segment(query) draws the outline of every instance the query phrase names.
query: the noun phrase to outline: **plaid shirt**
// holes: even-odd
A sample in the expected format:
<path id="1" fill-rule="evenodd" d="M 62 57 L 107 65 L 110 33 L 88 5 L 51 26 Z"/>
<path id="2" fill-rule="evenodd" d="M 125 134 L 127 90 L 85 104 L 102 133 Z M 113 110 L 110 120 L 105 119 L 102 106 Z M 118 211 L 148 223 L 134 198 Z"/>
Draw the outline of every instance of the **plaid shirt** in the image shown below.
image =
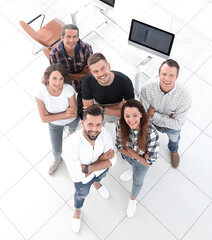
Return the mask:
<path id="1" fill-rule="evenodd" d="M 155 127 L 151 124 L 148 125 L 147 142 L 147 152 L 146 152 L 149 156 L 150 157 L 146 160 L 149 165 L 150 163 L 150 165 L 158 159 L 159 155 L 159 135 Z M 130 129 L 130 133 L 129 140 L 126 144 L 126 146 L 130 148 L 141 156 L 144 156 L 145 153 L 142 150 L 138 149 L 137 141 L 138 135 L 139 130 L 134 130 Z M 119 121 L 116 128 L 116 137 L 115 144 L 118 150 L 120 150 L 124 148 L 122 141 L 122 140 L 120 137 L 120 126 Z"/>
<path id="2" fill-rule="evenodd" d="M 140 101 L 144 107 L 147 112 L 150 106 L 154 107 L 155 112 L 151 120 L 153 124 L 159 127 L 177 130 L 181 129 L 186 120 L 188 113 L 189 108 L 190 110 L 191 104 L 191 98 L 190 94 L 187 89 L 183 86 L 179 84 L 175 84 L 175 87 L 169 92 L 165 94 L 161 91 L 160 86 L 160 81 L 155 81 L 150 83 L 143 86 L 140 93 Z M 173 113 L 173 118 L 168 117 Z"/>
<path id="3" fill-rule="evenodd" d="M 50 52 L 49 57 L 50 63 L 51 65 L 55 63 L 61 63 L 65 66 L 68 71 L 68 72 L 72 74 L 81 72 L 84 66 L 87 65 L 87 60 L 89 56 L 93 54 L 92 47 L 88 44 L 84 42 L 80 39 L 77 43 L 75 50 L 75 54 L 72 58 L 68 56 L 65 50 L 63 41 L 61 42 Z M 80 80 L 73 80 L 71 84 L 75 89 L 78 92 L 80 84 Z"/>

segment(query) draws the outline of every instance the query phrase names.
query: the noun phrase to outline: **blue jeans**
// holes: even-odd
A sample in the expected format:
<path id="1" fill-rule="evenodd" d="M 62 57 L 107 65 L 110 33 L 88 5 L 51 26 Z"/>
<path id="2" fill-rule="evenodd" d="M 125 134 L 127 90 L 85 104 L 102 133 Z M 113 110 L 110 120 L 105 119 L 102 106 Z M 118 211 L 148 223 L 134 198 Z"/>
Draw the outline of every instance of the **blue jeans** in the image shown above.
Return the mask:
<path id="1" fill-rule="evenodd" d="M 106 175 L 109 169 L 108 167 L 104 172 L 97 177 L 95 177 L 89 182 L 85 184 L 84 184 L 81 182 L 76 182 L 74 183 L 75 187 L 74 201 L 74 205 L 76 209 L 80 209 L 82 207 L 86 197 L 89 193 L 91 185 L 95 182 L 100 182 Z"/>
<path id="2" fill-rule="evenodd" d="M 76 129 L 78 125 L 79 121 L 79 117 L 77 115 L 77 117 L 75 120 L 68 124 L 64 126 L 52 124 L 53 123 L 49 123 L 49 128 L 50 136 L 52 147 L 53 154 L 56 162 L 61 160 L 62 149 L 63 133 L 63 131 L 65 126 L 67 126 L 70 134 L 74 132 Z"/>
<path id="3" fill-rule="evenodd" d="M 123 154 L 121 154 L 124 159 L 128 161 L 128 163 L 132 166 L 133 174 L 133 182 L 131 194 L 132 197 L 135 198 L 138 196 L 143 185 L 143 181 L 146 174 L 149 168 L 149 167 L 146 166 L 142 164 L 142 163 L 135 159 Z"/>
<path id="4" fill-rule="evenodd" d="M 181 130 L 176 130 L 165 128 L 159 127 L 155 125 L 154 125 L 158 131 L 162 133 L 166 133 L 169 139 L 168 145 L 168 149 L 172 152 L 176 152 L 177 151 L 179 147 L 180 135 Z"/>

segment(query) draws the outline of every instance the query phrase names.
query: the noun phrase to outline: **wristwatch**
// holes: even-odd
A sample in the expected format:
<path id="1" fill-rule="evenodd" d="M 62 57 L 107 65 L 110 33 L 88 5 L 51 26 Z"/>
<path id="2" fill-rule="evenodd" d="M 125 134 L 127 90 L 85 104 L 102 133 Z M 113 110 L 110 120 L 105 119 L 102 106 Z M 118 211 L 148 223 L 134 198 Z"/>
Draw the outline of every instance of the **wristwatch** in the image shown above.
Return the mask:
<path id="1" fill-rule="evenodd" d="M 86 165 L 84 169 L 83 173 L 88 174 L 88 169 L 89 165 Z"/>
<path id="2" fill-rule="evenodd" d="M 102 110 L 101 110 L 104 115 L 105 113 L 105 106 L 102 106 Z"/>

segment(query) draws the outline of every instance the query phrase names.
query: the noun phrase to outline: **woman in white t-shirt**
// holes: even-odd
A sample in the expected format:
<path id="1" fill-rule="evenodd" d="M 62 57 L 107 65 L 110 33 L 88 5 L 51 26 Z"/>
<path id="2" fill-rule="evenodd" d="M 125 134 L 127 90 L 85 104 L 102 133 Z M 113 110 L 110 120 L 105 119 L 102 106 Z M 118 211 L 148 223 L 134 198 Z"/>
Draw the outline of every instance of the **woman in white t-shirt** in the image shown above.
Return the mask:
<path id="1" fill-rule="evenodd" d="M 66 83 L 68 77 L 68 73 L 64 66 L 60 62 L 50 66 L 45 70 L 42 82 L 44 84 L 38 94 L 35 98 L 37 103 L 39 113 L 42 121 L 49 124 L 49 129 L 52 146 L 53 153 L 55 160 L 48 171 L 51 176 L 56 170 L 62 160 L 61 156 L 62 152 L 62 148 L 63 132 L 64 126 L 67 126 L 70 134 L 74 132 L 77 127 L 79 122 L 79 118 L 77 115 L 77 105 L 75 96 L 75 92 L 74 88 L 70 85 Z"/>

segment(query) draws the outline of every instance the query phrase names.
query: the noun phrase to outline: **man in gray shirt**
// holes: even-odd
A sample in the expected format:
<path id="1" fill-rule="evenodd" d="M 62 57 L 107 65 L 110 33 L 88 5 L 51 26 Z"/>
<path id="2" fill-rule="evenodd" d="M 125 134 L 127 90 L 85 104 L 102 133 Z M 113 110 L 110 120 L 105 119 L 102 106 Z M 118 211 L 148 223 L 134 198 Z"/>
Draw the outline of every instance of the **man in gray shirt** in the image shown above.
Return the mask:
<path id="1" fill-rule="evenodd" d="M 177 62 L 171 59 L 168 59 L 162 63 L 159 69 L 159 75 L 160 81 L 155 81 L 143 86 L 141 90 L 140 97 L 140 101 L 143 105 L 146 110 L 149 114 L 152 122 L 155 126 L 157 130 L 168 135 L 169 140 L 168 147 L 171 153 L 171 163 L 173 168 L 177 168 L 179 164 L 179 155 L 177 151 L 179 146 L 180 134 L 181 129 L 187 117 L 188 111 L 191 105 L 191 97 L 185 87 L 176 83 L 180 68 Z"/>

